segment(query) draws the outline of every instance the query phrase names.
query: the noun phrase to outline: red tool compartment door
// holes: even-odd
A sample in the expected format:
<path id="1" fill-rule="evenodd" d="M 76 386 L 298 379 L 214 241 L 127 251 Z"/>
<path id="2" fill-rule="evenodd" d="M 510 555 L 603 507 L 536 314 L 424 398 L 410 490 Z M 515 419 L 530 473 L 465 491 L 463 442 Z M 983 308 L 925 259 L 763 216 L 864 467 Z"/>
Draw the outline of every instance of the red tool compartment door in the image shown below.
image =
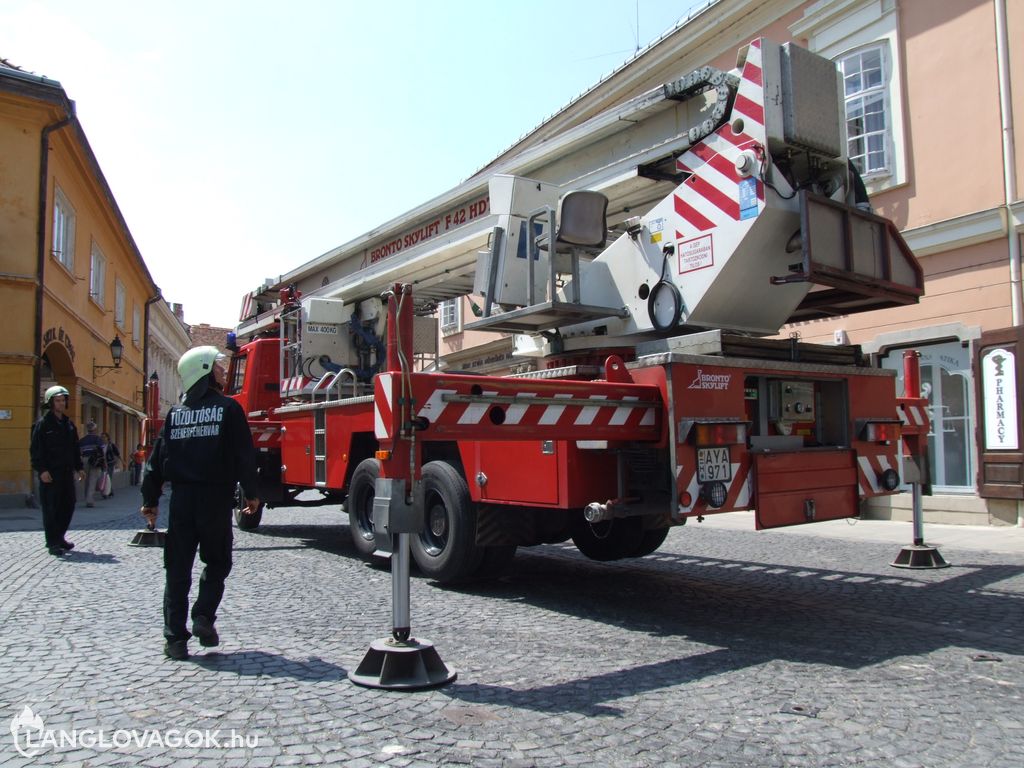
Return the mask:
<path id="1" fill-rule="evenodd" d="M 313 420 L 311 414 L 304 414 L 299 417 L 293 418 L 283 417 L 282 424 L 284 431 L 281 441 L 282 463 L 287 469 L 283 474 L 282 480 L 286 484 L 313 486 L 313 461 L 311 448 L 313 444 Z"/>
<path id="2" fill-rule="evenodd" d="M 761 529 L 795 525 L 856 516 L 859 512 L 858 481 L 854 451 L 841 450 L 837 451 L 805 451 L 785 453 L 753 453 L 756 494 L 756 528 Z"/>
<path id="3" fill-rule="evenodd" d="M 525 504 L 558 505 L 558 457 L 553 448 L 545 450 L 545 441 L 535 440 L 531 441 L 481 442 L 476 444 L 477 467 L 488 478 L 481 490 L 481 501 L 510 502 Z M 552 441 L 547 441 L 549 445 L 558 445 Z"/>

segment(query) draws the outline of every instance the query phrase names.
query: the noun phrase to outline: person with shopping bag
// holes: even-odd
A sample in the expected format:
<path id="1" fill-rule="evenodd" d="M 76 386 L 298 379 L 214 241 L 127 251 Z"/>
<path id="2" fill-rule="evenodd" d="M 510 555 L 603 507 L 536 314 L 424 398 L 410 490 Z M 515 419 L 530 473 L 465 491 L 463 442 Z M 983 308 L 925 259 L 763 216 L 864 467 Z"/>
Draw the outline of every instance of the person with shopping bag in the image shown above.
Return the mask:
<path id="1" fill-rule="evenodd" d="M 103 445 L 100 437 L 97 433 L 97 424 L 90 420 L 86 425 L 87 434 L 79 440 L 79 447 L 86 473 L 85 482 L 85 495 L 86 507 L 94 507 L 94 494 L 99 493 L 103 480 L 106 476 L 106 465 Z"/>
<path id="2" fill-rule="evenodd" d="M 100 435 L 104 453 L 105 471 L 107 477 L 107 481 L 104 486 L 103 498 L 108 498 L 113 496 L 113 474 L 119 462 L 124 469 L 125 465 L 118 448 L 116 444 L 111 441 L 109 433 L 104 432 Z"/>

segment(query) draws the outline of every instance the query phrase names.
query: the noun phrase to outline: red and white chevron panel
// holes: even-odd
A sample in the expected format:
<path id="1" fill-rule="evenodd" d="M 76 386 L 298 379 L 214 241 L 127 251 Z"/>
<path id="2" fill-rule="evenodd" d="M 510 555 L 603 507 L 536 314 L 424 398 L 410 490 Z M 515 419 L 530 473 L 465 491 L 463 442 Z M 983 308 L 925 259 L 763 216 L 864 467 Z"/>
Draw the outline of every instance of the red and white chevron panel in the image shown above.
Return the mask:
<path id="1" fill-rule="evenodd" d="M 733 511 L 749 509 L 753 507 L 750 481 L 750 472 L 751 462 L 746 459 L 740 462 L 731 462 L 732 479 L 726 482 L 727 492 L 726 503 L 721 507 L 712 511 Z M 677 483 L 677 492 L 681 496 L 684 491 L 689 494 L 691 501 L 689 505 L 678 504 L 679 514 L 691 514 L 696 511 L 702 512 L 710 510 L 700 495 L 700 486 L 697 479 L 696 467 L 694 463 L 684 477 L 684 467 L 677 465 L 676 469 Z"/>
<path id="2" fill-rule="evenodd" d="M 883 488 L 880 483 L 880 477 L 883 472 L 889 469 L 899 470 L 894 457 L 889 456 L 885 454 L 871 455 L 858 454 L 857 458 L 858 482 L 860 497 L 869 497 L 893 493 Z"/>
<path id="3" fill-rule="evenodd" d="M 281 431 L 278 425 L 269 426 L 256 424 L 251 424 L 251 430 L 254 442 L 257 448 L 266 446 L 276 440 L 279 436 Z"/>
<path id="4" fill-rule="evenodd" d="M 577 440 L 593 439 L 654 440 L 661 436 L 661 396 L 656 388 L 643 385 L 602 382 L 539 382 L 478 377 L 443 377 L 427 374 L 412 375 L 414 412 L 410 415 L 426 427 L 419 434 L 422 439 L 500 439 L 504 437 Z M 381 374 L 375 381 L 375 435 L 381 440 L 393 438 L 400 418 L 395 413 L 401 380 L 397 374 Z"/>
<path id="5" fill-rule="evenodd" d="M 246 294 L 243 300 L 240 312 L 239 321 L 249 320 L 252 314 L 254 300 L 252 294 Z"/>
<path id="6" fill-rule="evenodd" d="M 562 401 L 566 404 L 530 404 L 529 400 L 538 396 L 537 392 L 505 393 L 523 401 L 505 407 L 503 425 L 574 426 L 578 427 L 599 426 L 625 427 L 630 426 L 654 426 L 656 422 L 656 409 L 652 407 L 643 408 L 631 405 L 641 398 L 634 396 L 612 397 L 602 394 L 551 393 L 545 396 Z M 433 391 L 425 403 L 417 412 L 418 417 L 429 419 L 434 424 L 478 425 L 483 422 L 493 404 L 485 401 L 467 404 L 445 402 L 444 396 L 457 394 L 458 390 L 437 388 Z M 483 390 L 479 396 L 483 398 L 500 396 L 498 390 Z"/>
<path id="7" fill-rule="evenodd" d="M 928 432 L 930 428 L 930 420 L 927 412 L 928 407 L 925 403 L 919 404 L 903 402 L 899 404 L 898 412 L 905 431 L 913 430 L 918 431 Z"/>
<path id="8" fill-rule="evenodd" d="M 280 392 L 282 397 L 285 397 L 300 393 L 309 382 L 311 380 L 307 377 L 301 376 L 294 376 L 282 380 L 280 383 Z"/>
<path id="9" fill-rule="evenodd" d="M 379 440 L 390 439 L 397 430 L 394 424 L 392 382 L 393 377 L 392 373 L 382 373 L 376 377 L 374 384 L 375 389 L 374 406 L 374 425 L 375 437 Z"/>
<path id="10" fill-rule="evenodd" d="M 729 121 L 712 134 L 699 142 L 677 160 L 677 169 L 691 175 L 674 194 L 674 210 L 682 220 L 676 238 L 681 239 L 741 220 L 740 183 L 745 180 L 736 171 L 736 161 L 744 150 L 750 149 L 763 159 L 765 138 L 764 115 L 764 93 L 761 62 L 761 40 L 755 40 L 750 44 Z M 756 179 L 756 193 L 759 209 L 764 207 L 764 183 Z M 732 127 L 736 118 L 743 118 L 743 130 L 737 134 Z"/>

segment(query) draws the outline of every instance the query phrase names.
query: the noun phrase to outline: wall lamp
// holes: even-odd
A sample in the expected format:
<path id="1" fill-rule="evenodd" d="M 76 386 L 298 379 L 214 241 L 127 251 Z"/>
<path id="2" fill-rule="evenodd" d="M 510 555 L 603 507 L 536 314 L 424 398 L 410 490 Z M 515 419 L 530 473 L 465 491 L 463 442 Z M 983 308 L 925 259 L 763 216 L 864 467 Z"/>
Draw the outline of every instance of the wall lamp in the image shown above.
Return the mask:
<path id="1" fill-rule="evenodd" d="M 115 333 L 115 338 L 111 342 L 109 346 L 113 365 L 97 365 L 94 357 L 92 363 L 92 375 L 93 379 L 103 375 L 106 371 L 120 368 L 123 352 L 123 344 L 119 338 Z"/>

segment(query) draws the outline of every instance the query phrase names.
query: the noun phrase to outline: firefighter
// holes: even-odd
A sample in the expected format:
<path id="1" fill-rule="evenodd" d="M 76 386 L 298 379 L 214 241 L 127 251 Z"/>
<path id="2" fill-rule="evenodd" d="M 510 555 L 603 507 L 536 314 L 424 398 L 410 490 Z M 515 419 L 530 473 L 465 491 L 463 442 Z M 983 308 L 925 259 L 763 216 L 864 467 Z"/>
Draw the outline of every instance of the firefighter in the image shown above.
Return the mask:
<path id="1" fill-rule="evenodd" d="M 168 525 L 164 553 L 166 576 L 163 611 L 164 615 L 165 656 L 180 660 L 188 658 L 187 640 L 194 635 L 205 648 L 220 644 L 215 626 L 216 614 L 232 564 L 232 514 L 237 484 L 241 484 L 248 514 L 259 509 L 255 447 L 242 406 L 222 394 L 224 373 L 216 363 L 220 353 L 216 347 L 204 346 L 188 350 L 177 364 L 185 393 L 182 404 L 171 407 L 145 469 L 142 484 L 143 505 L 140 511 L 151 527 L 155 526 L 158 502 L 164 481 L 171 482 Z M 191 609 L 192 635 L 186 629 L 193 564 L 197 549 L 204 566 L 196 600 Z"/>
<path id="2" fill-rule="evenodd" d="M 31 466 L 38 474 L 46 548 L 50 554 L 59 557 L 74 548 L 74 544 L 65 538 L 72 518 L 76 502 L 76 481 L 84 477 L 83 467 L 76 426 L 66 414 L 69 394 L 67 388 L 57 385 L 47 389 L 44 396 L 47 412 L 34 424 L 30 441 Z"/>

